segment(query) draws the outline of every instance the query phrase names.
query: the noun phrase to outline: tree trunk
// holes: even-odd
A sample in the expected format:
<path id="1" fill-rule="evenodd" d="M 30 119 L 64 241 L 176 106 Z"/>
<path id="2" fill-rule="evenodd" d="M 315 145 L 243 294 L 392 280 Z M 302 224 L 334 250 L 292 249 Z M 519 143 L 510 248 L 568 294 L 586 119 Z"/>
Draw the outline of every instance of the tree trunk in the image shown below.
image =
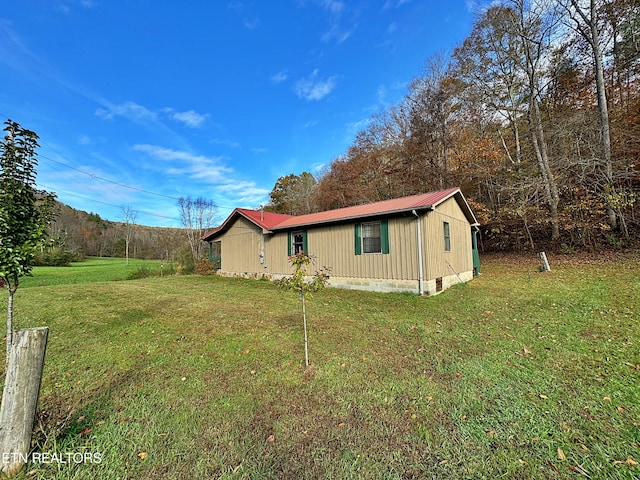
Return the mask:
<path id="1" fill-rule="evenodd" d="M 303 319 L 304 337 L 305 359 L 305 367 L 309 367 L 308 344 L 307 328 L 306 315 L 305 298 L 305 294 L 301 292 L 302 301 Z"/>
<path id="2" fill-rule="evenodd" d="M 6 363 L 7 367 L 9 364 L 13 341 L 13 327 L 14 295 L 16 291 L 17 287 L 13 285 L 11 281 L 7 281 L 8 297 L 7 320 L 6 347 Z"/>
<path id="3" fill-rule="evenodd" d="M 578 16 L 573 18 L 577 25 L 577 30 L 585 39 L 591 47 L 594 61 L 598 108 L 600 123 L 600 137 L 601 147 L 604 163 L 604 168 L 606 203 L 606 209 L 609 226 L 617 229 L 617 216 L 613 205 L 615 201 L 614 196 L 613 169 L 611 147 L 610 125 L 606 93 L 604 73 L 602 48 L 598 26 L 598 14 L 595 0 L 590 0 L 587 14 L 582 10 L 577 0 L 570 0 Z M 582 19 L 588 29 L 581 28 L 578 17 Z"/>
<path id="4" fill-rule="evenodd" d="M 48 334 L 48 327 L 41 327 L 16 331 L 14 337 L 14 345 L 11 350 L 10 359 L 8 364 L 0 413 L 0 443 L 1 469 L 3 474 L 10 478 L 18 474 L 28 460 L 33 427 L 38 401 Z"/>
<path id="5" fill-rule="evenodd" d="M 559 195 L 556 181 L 550 167 L 543 128 L 537 103 L 534 99 L 530 108 L 530 115 L 532 142 L 534 151 L 538 162 L 540 172 L 543 177 L 545 194 L 550 211 L 552 231 L 551 238 L 554 241 L 559 238 L 559 216 L 558 211 Z"/>

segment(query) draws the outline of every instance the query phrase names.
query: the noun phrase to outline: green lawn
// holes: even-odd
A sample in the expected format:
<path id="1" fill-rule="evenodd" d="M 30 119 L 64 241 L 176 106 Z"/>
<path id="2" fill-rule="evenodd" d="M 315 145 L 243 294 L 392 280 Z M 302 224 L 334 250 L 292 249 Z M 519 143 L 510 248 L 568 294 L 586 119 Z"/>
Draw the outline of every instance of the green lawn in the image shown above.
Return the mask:
<path id="1" fill-rule="evenodd" d="M 496 479 L 640 478 L 640 267 L 639 254 L 587 262 L 578 257 L 551 257 L 552 272 L 537 273 L 537 258 L 483 257 L 482 276 L 433 298 L 326 289 L 307 301 L 311 369 L 305 370 L 299 297 L 264 281 L 195 276 L 164 276 L 125 281 L 95 281 L 106 271 L 105 279 L 126 278 L 124 260 L 74 265 L 67 274 L 78 281 L 56 285 L 39 269 L 16 295 L 17 322 L 21 327 L 48 325 L 50 330 L 34 452 L 41 454 L 83 453 L 100 455 L 101 462 L 30 463 L 19 478 L 58 479 L 304 479 Z"/>
<path id="2" fill-rule="evenodd" d="M 175 264 L 168 262 L 133 259 L 129 259 L 129 266 L 123 258 L 105 258 L 91 257 L 84 261 L 71 264 L 71 267 L 38 267 L 34 269 L 32 276 L 20 279 L 20 288 L 28 288 L 38 286 L 48 286 L 68 284 L 126 280 L 135 277 L 141 269 L 149 275 L 159 275 L 175 271 Z"/>

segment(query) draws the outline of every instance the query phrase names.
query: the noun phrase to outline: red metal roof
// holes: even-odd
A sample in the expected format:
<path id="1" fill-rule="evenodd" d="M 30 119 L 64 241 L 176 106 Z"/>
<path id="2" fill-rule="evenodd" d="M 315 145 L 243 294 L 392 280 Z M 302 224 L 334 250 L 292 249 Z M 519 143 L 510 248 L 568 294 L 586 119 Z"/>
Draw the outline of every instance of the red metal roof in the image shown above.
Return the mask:
<path id="1" fill-rule="evenodd" d="M 277 225 L 291 218 L 291 215 L 246 209 L 238 209 L 235 210 L 243 216 L 257 225 L 266 230 L 270 230 Z"/>
<path id="2" fill-rule="evenodd" d="M 360 218 L 418 210 L 432 209 L 444 201 L 455 196 L 457 201 L 472 225 L 477 225 L 477 221 L 458 187 L 449 189 L 355 206 L 304 215 L 296 216 L 246 209 L 236 208 L 223 223 L 221 226 L 209 232 L 200 239 L 207 240 L 228 228 L 236 216 L 241 215 L 265 231 L 287 230 L 291 228 L 343 221 Z"/>
<path id="3" fill-rule="evenodd" d="M 334 222 L 385 214 L 397 213 L 419 209 L 428 209 L 438 205 L 438 204 L 459 192 L 459 188 L 452 188 L 450 189 L 377 202 L 321 212 L 310 214 L 292 217 L 272 227 L 272 230 L 277 230 L 308 225 Z"/>
<path id="4" fill-rule="evenodd" d="M 227 229 L 231 224 L 233 219 L 234 219 L 238 216 L 242 216 L 266 231 L 270 230 L 276 225 L 287 219 L 291 218 L 291 215 L 282 214 L 248 209 L 236 208 L 220 226 L 208 232 L 200 238 L 202 240 L 207 241 L 213 236 Z"/>

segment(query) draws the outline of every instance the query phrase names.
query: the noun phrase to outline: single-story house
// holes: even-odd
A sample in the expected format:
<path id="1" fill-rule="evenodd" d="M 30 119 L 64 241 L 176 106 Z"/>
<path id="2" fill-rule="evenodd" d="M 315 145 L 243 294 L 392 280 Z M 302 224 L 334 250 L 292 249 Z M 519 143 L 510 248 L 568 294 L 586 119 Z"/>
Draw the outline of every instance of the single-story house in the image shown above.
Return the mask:
<path id="1" fill-rule="evenodd" d="M 201 239 L 209 243 L 210 258 L 220 262 L 219 275 L 277 279 L 292 273 L 289 257 L 302 250 L 315 258 L 317 268 L 326 267 L 330 270 L 329 286 L 387 292 L 413 292 L 419 294 L 436 294 L 454 284 L 469 281 L 480 269 L 476 238 L 477 220 L 459 188 L 445 190 L 310 214 L 294 216 L 248 209 L 236 208 L 220 226 L 204 235 Z"/>

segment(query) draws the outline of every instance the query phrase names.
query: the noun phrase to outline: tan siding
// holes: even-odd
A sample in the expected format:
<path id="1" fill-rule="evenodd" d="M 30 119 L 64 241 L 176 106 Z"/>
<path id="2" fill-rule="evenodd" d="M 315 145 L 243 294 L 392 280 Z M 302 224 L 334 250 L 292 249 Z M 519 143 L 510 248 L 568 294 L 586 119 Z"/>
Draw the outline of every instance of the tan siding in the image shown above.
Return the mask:
<path id="1" fill-rule="evenodd" d="M 229 272 L 245 273 L 246 272 L 260 272 L 263 270 L 259 261 L 259 256 L 261 249 L 262 235 L 260 229 L 244 218 L 239 218 L 221 238 L 221 270 Z"/>
<path id="2" fill-rule="evenodd" d="M 337 224 L 307 229 L 307 241 L 309 253 L 316 258 L 316 269 L 325 266 L 330 268 L 332 277 L 347 279 L 381 279 L 403 281 L 417 281 L 418 275 L 416 217 L 410 214 L 388 219 L 390 254 L 368 254 L 354 255 L 354 223 Z M 419 221 L 421 226 L 423 263 L 423 278 L 425 283 L 434 279 L 472 271 L 472 266 L 470 226 L 455 199 L 451 198 L 432 211 L 422 214 Z M 261 229 L 243 218 L 239 218 L 220 238 L 222 257 L 221 271 L 238 274 L 251 273 L 277 275 L 290 274 L 292 270 L 288 258 L 288 232 L 279 232 L 272 234 L 263 234 Z M 451 252 L 444 252 L 443 221 L 450 222 Z M 260 252 L 264 252 L 264 264 L 260 263 Z"/>
<path id="3" fill-rule="evenodd" d="M 341 224 L 307 229 L 307 238 L 309 253 L 316 258 L 316 268 L 325 266 L 331 269 L 332 275 L 349 278 L 383 278 L 405 280 L 417 280 L 417 246 L 415 224 L 412 217 L 389 219 L 389 234 L 390 254 L 370 254 L 354 255 L 354 224 Z M 287 274 L 292 272 L 287 259 L 287 245 L 288 237 L 286 232 L 279 232 L 265 237 L 265 260 L 267 265 L 266 272 L 274 274 Z"/>
<path id="4" fill-rule="evenodd" d="M 471 230 L 468 222 L 455 199 L 451 198 L 440 205 L 436 209 L 428 214 L 424 220 L 425 232 L 425 279 L 433 279 L 472 270 Z M 445 252 L 443 222 L 448 222 L 450 226 L 451 251 Z"/>
<path id="5" fill-rule="evenodd" d="M 265 246 L 265 256 L 266 272 L 273 274 L 289 274 L 293 272 L 288 261 L 288 244 L 287 246 L 288 238 L 287 233 L 280 233 L 278 234 L 267 234 L 264 236 Z"/>

